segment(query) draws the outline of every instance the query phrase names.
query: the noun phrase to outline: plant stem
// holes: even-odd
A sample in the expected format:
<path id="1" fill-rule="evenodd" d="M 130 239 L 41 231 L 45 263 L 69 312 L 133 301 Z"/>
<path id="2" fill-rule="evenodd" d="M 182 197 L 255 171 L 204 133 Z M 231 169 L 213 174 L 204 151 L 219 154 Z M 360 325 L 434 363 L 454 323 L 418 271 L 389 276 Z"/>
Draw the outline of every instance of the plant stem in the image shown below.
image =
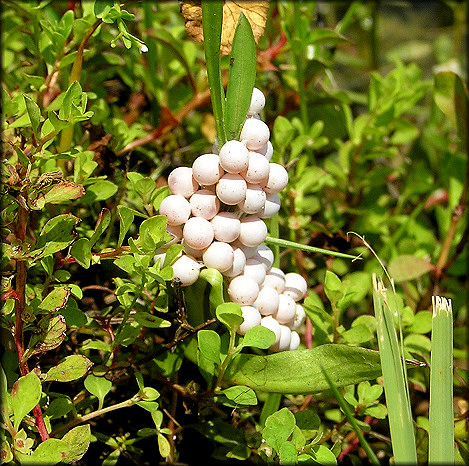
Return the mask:
<path id="1" fill-rule="evenodd" d="M 65 430 L 68 430 L 73 427 L 94 418 L 115 410 L 127 407 L 133 406 L 136 402 L 141 400 L 140 395 L 136 395 L 131 398 L 120 403 L 103 408 L 83 416 L 79 416 L 71 421 L 59 427 L 51 432 L 51 436 L 55 436 L 59 433 Z"/>

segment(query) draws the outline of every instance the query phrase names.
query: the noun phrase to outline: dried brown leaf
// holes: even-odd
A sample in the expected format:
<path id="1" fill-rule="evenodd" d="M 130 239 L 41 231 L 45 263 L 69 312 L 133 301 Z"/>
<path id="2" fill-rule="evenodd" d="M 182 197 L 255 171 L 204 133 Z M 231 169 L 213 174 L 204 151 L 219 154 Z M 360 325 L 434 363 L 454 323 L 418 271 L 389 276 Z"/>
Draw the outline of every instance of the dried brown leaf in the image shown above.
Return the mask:
<path id="1" fill-rule="evenodd" d="M 251 1 L 233 1 L 225 0 L 223 7 L 223 22 L 221 40 L 221 55 L 230 55 L 233 38 L 240 14 L 243 13 L 249 21 L 252 29 L 256 44 L 264 31 L 269 5 L 269 0 Z M 200 42 L 203 41 L 202 14 L 201 1 L 190 0 L 188 1 L 180 1 L 180 10 L 185 19 L 185 25 L 187 33 L 196 41 Z"/>

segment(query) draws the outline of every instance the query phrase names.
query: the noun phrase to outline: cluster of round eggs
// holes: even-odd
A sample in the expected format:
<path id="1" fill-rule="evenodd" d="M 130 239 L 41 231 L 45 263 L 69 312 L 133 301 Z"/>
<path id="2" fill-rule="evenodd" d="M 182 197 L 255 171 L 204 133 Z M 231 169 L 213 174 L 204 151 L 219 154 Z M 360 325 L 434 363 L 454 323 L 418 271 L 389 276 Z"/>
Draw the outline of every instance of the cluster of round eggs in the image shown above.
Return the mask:
<path id="1" fill-rule="evenodd" d="M 185 286 L 195 283 L 202 267 L 218 269 L 228 279 L 228 294 L 231 300 L 241 305 L 244 321 L 237 332 L 244 334 L 253 326 L 262 325 L 275 332 L 276 340 L 270 349 L 277 351 L 297 349 L 300 339 L 296 331 L 306 317 L 300 302 L 306 294 L 306 281 L 297 273 L 284 274 L 280 269 L 272 267 L 274 253 L 263 243 L 267 235 L 267 226 L 263 220 L 276 214 L 280 208 L 280 199 L 278 193 L 288 184 L 288 173 L 282 165 L 270 161 L 273 154 L 269 128 L 258 116 L 265 104 L 265 97 L 259 89 L 254 88 L 249 109 L 238 140 L 227 141 L 218 151 L 215 144 L 212 153 L 204 154 L 196 158 L 191 167 L 177 167 L 169 175 L 168 184 L 171 194 L 161 202 L 158 212 L 168 218 L 167 230 L 175 237 L 168 245 L 180 241 L 183 246 L 183 252 L 173 265 L 174 276 Z"/>

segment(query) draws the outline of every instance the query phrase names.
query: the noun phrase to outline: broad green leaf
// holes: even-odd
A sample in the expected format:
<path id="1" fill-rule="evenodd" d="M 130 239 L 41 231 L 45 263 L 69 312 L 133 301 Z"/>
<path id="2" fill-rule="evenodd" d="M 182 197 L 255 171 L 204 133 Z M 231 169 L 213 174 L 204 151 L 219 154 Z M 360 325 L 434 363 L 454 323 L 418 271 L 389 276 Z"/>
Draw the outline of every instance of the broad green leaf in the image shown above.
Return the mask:
<path id="1" fill-rule="evenodd" d="M 80 238 L 73 243 L 71 248 L 70 253 L 80 265 L 86 269 L 90 268 L 92 256 L 90 240 L 87 238 Z"/>
<path id="2" fill-rule="evenodd" d="M 241 325 L 243 321 L 241 308 L 239 304 L 230 302 L 221 304 L 216 308 L 216 315 L 217 319 L 227 327 L 229 331 L 235 331 Z"/>
<path id="3" fill-rule="evenodd" d="M 162 319 L 147 312 L 138 312 L 133 314 L 133 318 L 140 324 L 144 327 L 153 328 L 166 328 L 171 326 L 171 323 L 169 321 Z"/>
<path id="4" fill-rule="evenodd" d="M 281 153 L 284 151 L 293 138 L 295 134 L 295 130 L 290 121 L 286 117 L 282 116 L 277 116 L 277 118 L 275 119 L 272 133 L 276 149 Z"/>
<path id="5" fill-rule="evenodd" d="M 433 266 L 428 260 L 409 254 L 395 257 L 390 262 L 388 266 L 388 271 L 391 276 L 396 282 L 400 282 L 415 279 L 432 270 Z"/>
<path id="6" fill-rule="evenodd" d="M 21 455 L 21 464 L 36 466 L 48 466 L 56 464 L 62 461 L 62 460 L 67 454 L 71 447 L 60 439 L 50 438 L 38 445 L 31 455 Z"/>
<path id="7" fill-rule="evenodd" d="M 250 388 L 245 386 L 241 386 L 233 386 L 223 390 L 220 393 L 226 396 L 229 400 L 233 401 L 237 405 L 256 405 L 258 402 L 255 392 Z"/>
<path id="8" fill-rule="evenodd" d="M 124 346 L 128 346 L 132 344 L 138 337 L 142 329 L 142 325 L 136 321 L 134 322 L 130 322 L 124 325 L 122 329 L 117 335 L 113 342 L 113 346 L 116 347 L 120 345 Z"/>
<path id="9" fill-rule="evenodd" d="M 337 460 L 333 452 L 328 448 L 324 445 L 317 445 L 312 447 L 311 452 L 313 458 L 318 464 L 325 465 L 333 465 L 337 464 Z"/>
<path id="10" fill-rule="evenodd" d="M 126 235 L 133 222 L 135 216 L 138 212 L 125 206 L 119 205 L 117 208 L 119 217 L 120 225 L 119 235 L 117 247 L 121 246 Z"/>
<path id="11" fill-rule="evenodd" d="M 17 431 L 22 420 L 39 402 L 41 395 L 42 386 L 38 376 L 33 372 L 31 372 L 25 376 L 20 377 L 14 384 L 11 391 L 11 405 L 14 415 L 14 426 Z"/>
<path id="12" fill-rule="evenodd" d="M 67 286 L 63 286 L 54 288 L 42 301 L 37 308 L 42 312 L 56 312 L 65 307 L 68 301 L 71 292 L 71 288 Z"/>
<path id="13" fill-rule="evenodd" d="M 79 198 L 83 196 L 85 191 L 82 185 L 76 184 L 71 181 L 63 181 L 53 186 L 44 196 L 44 202 L 53 204 L 71 200 Z"/>
<path id="14" fill-rule="evenodd" d="M 448 71 L 437 73 L 434 79 L 434 100 L 440 109 L 451 121 L 457 130 L 459 137 L 467 143 L 468 139 L 467 127 L 469 123 L 468 116 L 468 109 L 469 105 L 467 88 L 463 82 L 457 74 Z"/>
<path id="15" fill-rule="evenodd" d="M 171 448 L 169 442 L 165 436 L 159 433 L 158 434 L 158 446 L 160 454 L 163 458 L 166 458 L 170 453 L 171 452 Z"/>
<path id="16" fill-rule="evenodd" d="M 329 270 L 327 270 L 326 273 L 324 285 L 324 290 L 326 295 L 330 302 L 334 305 L 343 297 L 344 293 L 342 289 L 342 284 L 339 278 L 336 274 Z"/>
<path id="17" fill-rule="evenodd" d="M 221 361 L 220 356 L 220 350 L 221 342 L 220 337 L 216 331 L 210 330 L 201 330 L 197 333 L 198 345 L 199 351 L 210 361 L 218 365 Z"/>
<path id="18" fill-rule="evenodd" d="M 414 333 L 423 334 L 430 333 L 432 326 L 432 313 L 426 310 L 419 311 L 415 314 L 411 325 L 406 328 L 406 331 Z"/>
<path id="19" fill-rule="evenodd" d="M 105 396 L 108 394 L 112 387 L 112 382 L 104 377 L 98 377 L 90 373 L 84 380 L 84 386 L 90 393 L 98 398 L 99 404 L 98 409 L 102 409 Z"/>
<path id="20" fill-rule="evenodd" d="M 44 413 L 44 415 L 51 419 L 57 419 L 64 416 L 70 412 L 74 407 L 72 400 L 67 396 L 61 396 L 52 400 Z"/>
<path id="21" fill-rule="evenodd" d="M 76 225 L 80 222 L 80 219 L 70 214 L 61 214 L 49 220 L 43 227 L 37 242 L 35 249 L 28 254 L 29 257 L 35 260 L 55 253 L 65 248 L 71 244 L 75 238 L 74 229 Z"/>
<path id="22" fill-rule="evenodd" d="M 238 22 L 233 40 L 230 64 L 230 69 L 226 97 L 226 135 L 228 140 L 238 139 L 242 125 L 245 119 L 250 103 L 256 75 L 256 46 L 250 23 L 243 13 L 240 14 Z"/>
<path id="23" fill-rule="evenodd" d="M 227 139 L 225 131 L 225 94 L 222 80 L 220 55 L 221 35 L 223 19 L 223 2 L 218 2 L 202 1 L 202 19 L 204 42 L 205 60 L 207 68 L 207 72 L 213 113 L 217 130 L 218 144 L 220 148 L 225 143 Z"/>
<path id="24" fill-rule="evenodd" d="M 71 463 L 79 460 L 83 457 L 87 450 L 89 446 L 91 440 L 91 436 L 90 425 L 86 424 L 87 425 L 78 426 L 74 428 L 69 431 L 60 439 L 70 447 L 66 454 L 62 460 L 62 462 L 67 463 Z"/>
<path id="25" fill-rule="evenodd" d="M 241 354 L 234 357 L 225 374 L 225 380 L 230 383 L 250 386 L 255 390 L 261 390 L 267 392 L 295 394 L 308 394 L 327 389 L 329 386 L 321 370 L 321 364 L 333 380 L 336 386 L 343 386 L 377 378 L 381 375 L 379 352 L 367 349 L 339 344 L 326 344 L 311 349 L 282 352 L 263 356 Z"/>
<path id="26" fill-rule="evenodd" d="M 369 327 L 365 325 L 355 325 L 345 332 L 341 333 L 341 337 L 345 340 L 346 343 L 350 344 L 355 345 L 367 342 L 373 339 L 374 336 Z"/>
<path id="27" fill-rule="evenodd" d="M 98 239 L 104 232 L 108 227 L 112 219 L 112 215 L 109 209 L 103 208 L 100 213 L 93 233 L 90 239 L 90 247 L 93 247 Z"/>
<path id="28" fill-rule="evenodd" d="M 35 137 L 37 138 L 37 132 L 40 124 L 41 118 L 41 114 L 39 106 L 27 95 L 25 93 L 24 98 L 26 107 L 31 123 Z"/>
<path id="29" fill-rule="evenodd" d="M 32 355 L 49 351 L 58 347 L 64 341 L 66 333 L 66 327 L 67 329 L 65 318 L 61 315 L 55 315 L 51 317 L 47 315 L 39 321 L 38 326 L 40 332 L 32 334 L 27 350 L 24 354 L 23 359 L 25 360 Z"/>
<path id="30" fill-rule="evenodd" d="M 288 465 L 295 464 L 297 460 L 297 449 L 292 441 L 285 441 L 281 443 L 279 450 L 279 459 L 280 465 Z"/>
<path id="31" fill-rule="evenodd" d="M 279 453 L 281 445 L 289 438 L 293 431 L 296 424 L 295 417 L 291 411 L 285 407 L 271 415 L 266 419 L 265 426 L 262 432 L 262 435 L 267 444 L 273 448 L 278 453 Z"/>
<path id="32" fill-rule="evenodd" d="M 100 180 L 95 183 L 87 187 L 85 196 L 83 196 L 82 201 L 85 202 L 94 202 L 106 200 L 110 198 L 115 195 L 119 187 L 110 181 L 106 180 Z"/>
<path id="33" fill-rule="evenodd" d="M 67 120 L 71 118 L 73 113 L 74 102 L 81 97 L 82 93 L 82 89 L 78 81 L 74 81 L 69 87 L 66 92 L 61 106 L 59 112 L 59 118 L 62 120 Z"/>
<path id="34" fill-rule="evenodd" d="M 135 247 L 140 254 L 153 253 L 158 247 L 172 239 L 168 232 L 166 231 L 167 221 L 167 217 L 163 215 L 156 215 L 145 220 L 140 224 L 139 231 L 139 236 L 137 240 L 133 241 L 129 238 L 129 245 Z"/>
<path id="35" fill-rule="evenodd" d="M 89 359 L 81 355 L 69 355 L 57 365 L 48 370 L 45 381 L 53 381 L 66 382 L 76 380 L 85 375 L 93 364 Z"/>
<path id="36" fill-rule="evenodd" d="M 241 344 L 244 347 L 253 347 L 262 349 L 266 349 L 270 347 L 275 341 L 275 334 L 270 330 L 265 327 L 261 326 L 257 326 L 248 330 L 245 335 Z"/>

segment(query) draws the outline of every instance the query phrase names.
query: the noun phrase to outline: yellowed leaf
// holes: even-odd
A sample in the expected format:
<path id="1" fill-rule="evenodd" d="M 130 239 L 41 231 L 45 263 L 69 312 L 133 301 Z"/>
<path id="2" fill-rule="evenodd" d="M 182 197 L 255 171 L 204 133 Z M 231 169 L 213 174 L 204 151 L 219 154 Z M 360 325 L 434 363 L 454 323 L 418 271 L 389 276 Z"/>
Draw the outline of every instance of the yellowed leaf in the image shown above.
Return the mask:
<path id="1" fill-rule="evenodd" d="M 230 55 L 233 38 L 240 14 L 243 13 L 249 21 L 252 29 L 256 44 L 264 31 L 269 5 L 269 0 L 249 1 L 235 1 L 225 0 L 223 7 L 223 22 L 221 40 L 221 55 Z M 187 33 L 196 41 L 203 41 L 202 14 L 201 1 L 190 0 L 188 1 L 180 1 L 180 10 L 185 19 L 185 25 Z"/>

